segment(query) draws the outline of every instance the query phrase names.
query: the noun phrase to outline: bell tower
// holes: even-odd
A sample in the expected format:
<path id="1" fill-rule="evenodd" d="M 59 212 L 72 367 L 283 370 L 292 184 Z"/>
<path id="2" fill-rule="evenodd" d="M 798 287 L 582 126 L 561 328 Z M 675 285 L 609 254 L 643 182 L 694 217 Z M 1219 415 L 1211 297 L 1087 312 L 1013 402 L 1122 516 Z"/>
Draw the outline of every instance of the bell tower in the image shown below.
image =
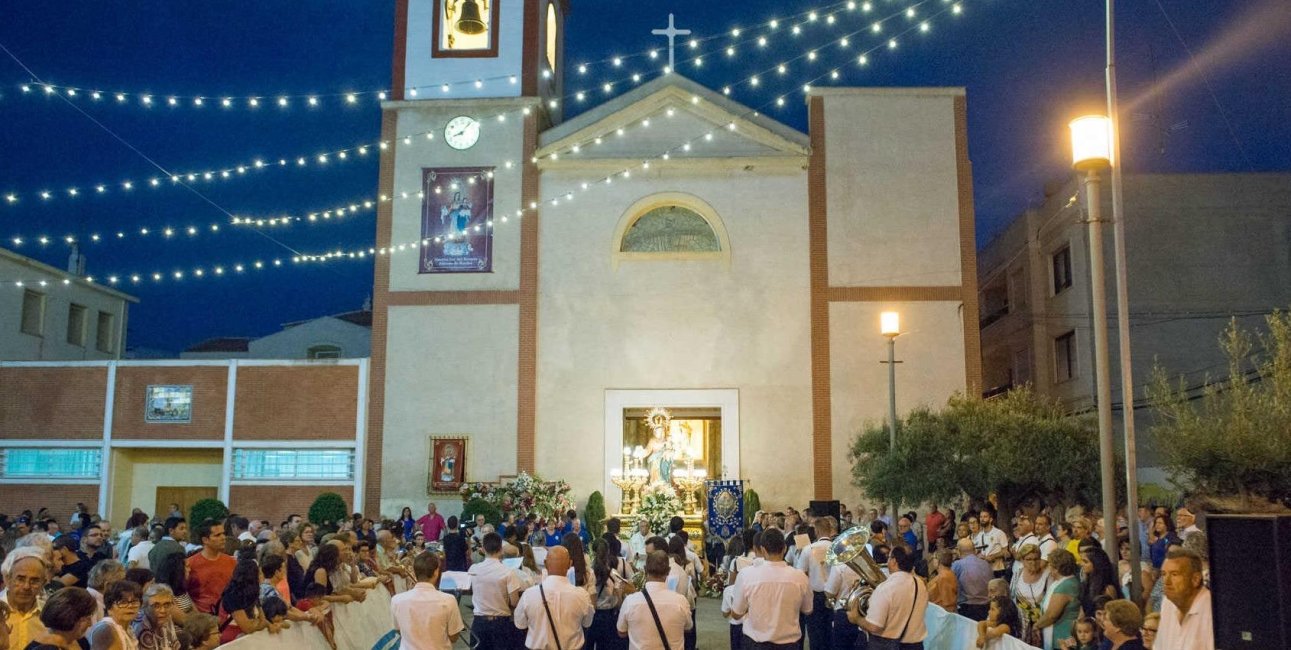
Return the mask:
<path id="1" fill-rule="evenodd" d="M 396 8 L 395 39 L 391 98 L 397 100 L 528 97 L 540 98 L 551 123 L 558 123 L 563 69 L 563 27 L 569 0 L 398 0 Z"/>
<path id="2" fill-rule="evenodd" d="M 533 159 L 540 132 L 561 120 L 564 20 L 569 0 L 397 0 L 391 88 L 383 104 L 374 268 L 371 357 L 364 461 L 366 468 L 363 511 L 397 512 L 403 503 L 422 503 L 433 488 L 426 480 L 434 433 L 466 437 L 464 465 L 463 480 L 490 480 L 534 469 L 535 451 L 539 227 L 540 177 Z M 465 380 L 454 376 L 464 365 L 474 369 Z"/>

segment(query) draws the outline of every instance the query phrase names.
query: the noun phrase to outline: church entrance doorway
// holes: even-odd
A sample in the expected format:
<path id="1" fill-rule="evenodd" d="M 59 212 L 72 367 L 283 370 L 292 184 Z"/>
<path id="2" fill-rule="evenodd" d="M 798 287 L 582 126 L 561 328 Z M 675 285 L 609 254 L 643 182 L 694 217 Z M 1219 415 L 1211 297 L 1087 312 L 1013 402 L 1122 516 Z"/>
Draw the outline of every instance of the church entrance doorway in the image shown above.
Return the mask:
<path id="1" fill-rule="evenodd" d="M 661 389 L 657 390 L 607 390 L 605 406 L 605 461 L 602 493 L 606 496 L 607 511 L 619 512 L 622 505 L 623 491 L 613 484 L 612 477 L 630 468 L 648 472 L 648 482 L 673 482 L 679 477 L 702 475 L 711 479 L 739 477 L 739 395 L 737 389 Z"/>

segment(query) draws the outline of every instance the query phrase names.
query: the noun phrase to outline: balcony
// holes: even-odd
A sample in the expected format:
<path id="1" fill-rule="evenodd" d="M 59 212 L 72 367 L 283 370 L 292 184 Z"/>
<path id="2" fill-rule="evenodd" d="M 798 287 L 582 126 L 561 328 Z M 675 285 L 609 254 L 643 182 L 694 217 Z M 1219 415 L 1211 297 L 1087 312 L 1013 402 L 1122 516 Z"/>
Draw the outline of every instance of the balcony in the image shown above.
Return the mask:
<path id="1" fill-rule="evenodd" d="M 990 325 L 1006 316 L 1011 312 L 1007 303 L 989 312 L 985 313 L 979 320 L 979 328 L 984 329 Z"/>

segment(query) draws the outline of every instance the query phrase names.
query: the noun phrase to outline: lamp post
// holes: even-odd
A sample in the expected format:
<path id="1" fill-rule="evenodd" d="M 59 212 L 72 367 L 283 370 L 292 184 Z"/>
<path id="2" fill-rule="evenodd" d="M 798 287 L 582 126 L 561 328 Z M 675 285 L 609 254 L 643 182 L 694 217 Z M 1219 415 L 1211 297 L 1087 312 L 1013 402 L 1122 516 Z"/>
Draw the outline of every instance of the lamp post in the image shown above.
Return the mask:
<path id="1" fill-rule="evenodd" d="M 1099 173 L 1111 165 L 1111 122 L 1107 117 L 1092 115 L 1078 118 L 1070 123 L 1072 141 L 1073 167 L 1084 174 L 1091 284 L 1092 327 L 1094 336 L 1094 358 L 1099 439 L 1103 521 L 1104 525 L 1103 546 L 1109 558 L 1119 557 L 1116 525 L 1115 464 L 1110 393 L 1110 377 L 1108 344 L 1106 291 L 1104 275 L 1103 238 Z"/>
<path id="2" fill-rule="evenodd" d="M 887 362 L 889 374 L 889 426 L 890 442 L 889 453 L 895 454 L 897 418 L 895 390 L 896 381 L 895 376 L 895 340 L 900 334 L 899 312 L 888 311 L 880 313 L 880 333 L 888 339 L 888 358 Z M 897 512 L 899 504 L 894 500 L 890 514 L 891 520 L 895 523 L 899 516 Z"/>

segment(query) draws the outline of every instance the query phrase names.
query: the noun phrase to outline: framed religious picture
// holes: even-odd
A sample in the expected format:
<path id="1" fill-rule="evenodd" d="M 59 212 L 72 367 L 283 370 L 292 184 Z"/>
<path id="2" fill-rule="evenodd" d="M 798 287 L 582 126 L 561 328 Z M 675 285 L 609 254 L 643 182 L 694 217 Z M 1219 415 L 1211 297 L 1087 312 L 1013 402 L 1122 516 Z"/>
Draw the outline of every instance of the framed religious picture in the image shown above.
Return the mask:
<path id="1" fill-rule="evenodd" d="M 457 492 L 465 480 L 466 456 L 468 438 L 463 436 L 459 437 L 442 437 L 434 436 L 430 438 L 431 449 L 428 472 L 428 492 Z"/>
<path id="2" fill-rule="evenodd" d="M 423 197 L 421 235 L 422 242 L 418 274 L 455 273 L 492 273 L 493 231 L 493 167 L 488 167 L 423 168 Z M 478 134 L 478 122 L 469 116 L 461 116 L 449 124 L 461 122 L 445 133 L 445 139 L 460 149 L 473 145 L 472 133 Z"/>
<path id="3" fill-rule="evenodd" d="M 192 385 L 148 385 L 146 391 L 146 399 L 144 419 L 146 423 L 190 423 L 192 416 Z"/>

